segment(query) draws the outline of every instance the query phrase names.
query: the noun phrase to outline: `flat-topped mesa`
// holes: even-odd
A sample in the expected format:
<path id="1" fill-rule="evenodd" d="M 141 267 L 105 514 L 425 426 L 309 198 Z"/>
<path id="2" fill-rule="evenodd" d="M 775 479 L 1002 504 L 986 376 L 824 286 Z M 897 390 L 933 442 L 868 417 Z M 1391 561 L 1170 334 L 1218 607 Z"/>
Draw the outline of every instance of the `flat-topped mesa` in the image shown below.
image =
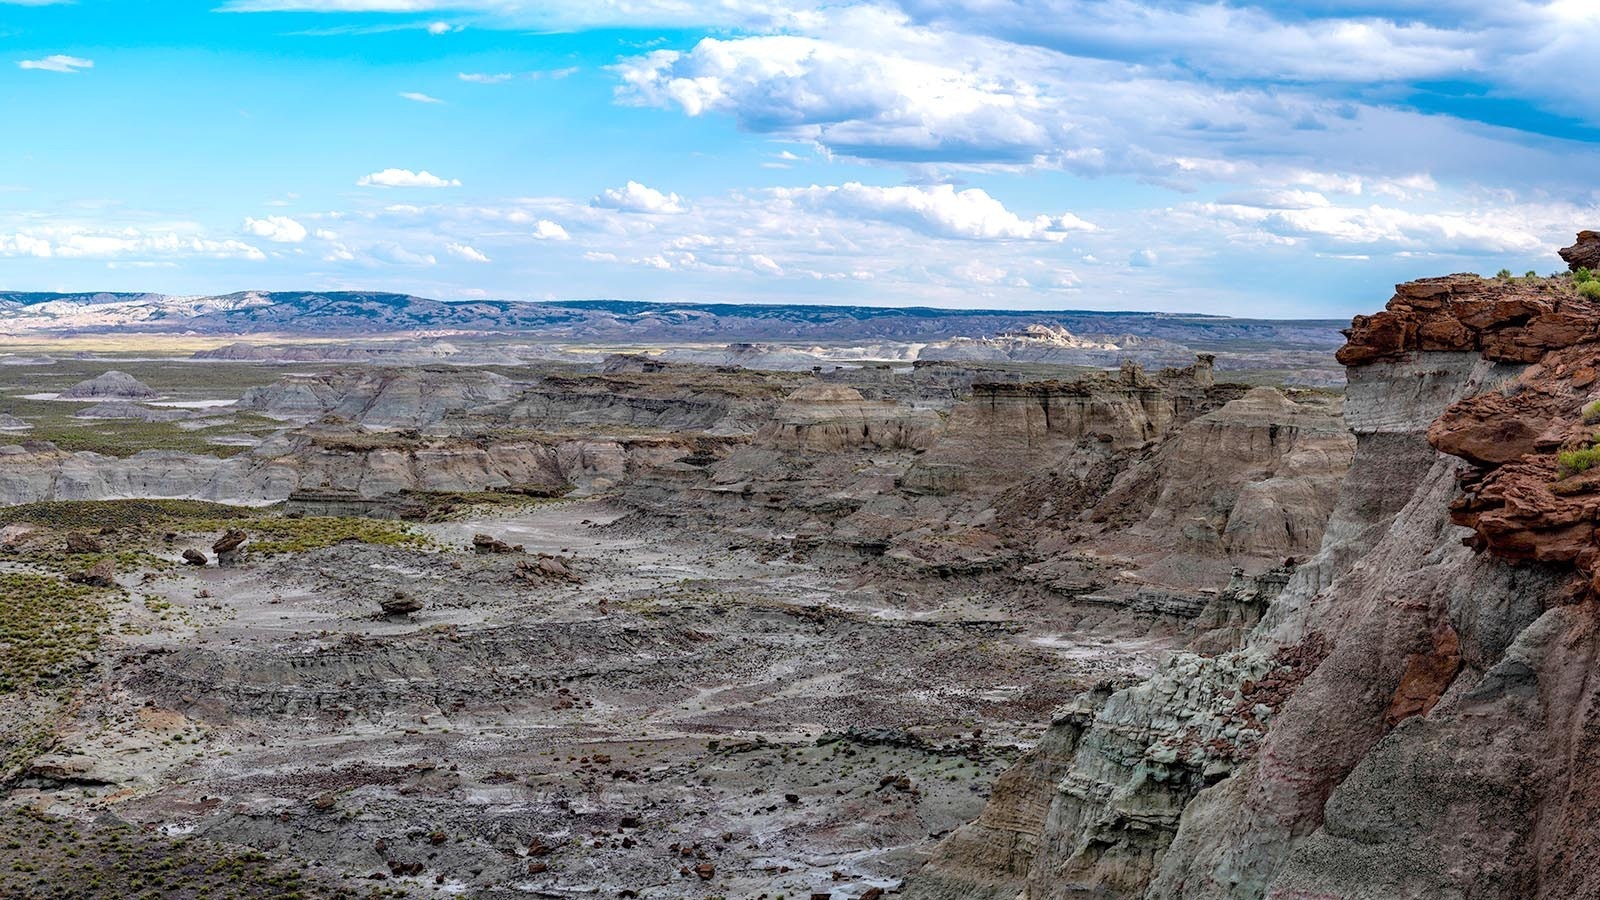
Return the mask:
<path id="1" fill-rule="evenodd" d="M 1451 521 L 1474 530 L 1469 545 L 1510 561 L 1571 565 L 1580 580 L 1579 595 L 1600 596 L 1600 374 L 1600 301 L 1579 294 L 1579 278 L 1483 279 L 1461 275 L 1402 284 L 1384 313 L 1356 318 L 1338 358 L 1349 366 L 1358 366 L 1420 350 L 1478 351 L 1489 360 L 1527 364 L 1520 374 L 1448 407 L 1428 428 L 1427 439 L 1434 448 L 1471 464 L 1457 475 L 1464 492 L 1450 507 Z M 1600 260 L 1600 234 L 1586 231 L 1562 255 L 1576 272 Z"/>

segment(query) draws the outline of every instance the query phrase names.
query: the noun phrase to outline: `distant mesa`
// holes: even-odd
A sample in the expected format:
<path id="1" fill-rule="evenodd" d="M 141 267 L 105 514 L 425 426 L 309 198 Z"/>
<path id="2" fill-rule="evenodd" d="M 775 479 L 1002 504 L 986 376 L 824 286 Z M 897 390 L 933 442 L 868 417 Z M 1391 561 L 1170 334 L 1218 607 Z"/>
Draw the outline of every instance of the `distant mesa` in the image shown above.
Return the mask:
<path id="1" fill-rule="evenodd" d="M 83 399 L 87 400 L 110 399 L 129 400 L 150 399 L 158 396 L 156 392 L 129 374 L 111 369 L 99 376 L 79 383 L 61 395 L 61 399 Z"/>

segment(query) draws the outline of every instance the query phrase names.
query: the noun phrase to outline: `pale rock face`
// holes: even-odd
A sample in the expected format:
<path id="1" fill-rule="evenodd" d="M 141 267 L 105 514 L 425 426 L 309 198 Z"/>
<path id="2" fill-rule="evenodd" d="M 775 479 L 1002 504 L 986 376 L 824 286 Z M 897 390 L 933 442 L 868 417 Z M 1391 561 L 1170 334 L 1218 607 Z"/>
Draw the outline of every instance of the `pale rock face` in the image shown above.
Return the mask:
<path id="1" fill-rule="evenodd" d="M 439 368 L 423 370 L 337 370 L 308 378 L 288 377 L 268 386 L 253 388 L 246 392 L 235 408 L 285 419 L 307 421 L 329 415 L 371 427 L 390 428 L 411 428 L 436 424 L 454 411 L 480 409 L 508 401 L 516 394 L 511 380 L 492 372 L 467 369 Z"/>
<path id="2" fill-rule="evenodd" d="M 1153 465 L 1131 476 L 1158 479 L 1155 498 L 1147 517 L 1128 530 L 1132 535 L 1150 540 L 1158 552 L 1170 553 L 1172 548 L 1262 568 L 1288 557 L 1308 555 L 1316 550 L 1355 449 L 1355 440 L 1340 422 L 1340 403 L 1334 398 L 1314 398 L 1298 404 L 1273 388 L 1260 387 L 1188 423 L 1157 451 Z M 1129 503 L 1129 490 L 1114 484 L 1102 508 Z M 1125 546 L 1125 533 L 1116 537 Z"/>
<path id="3" fill-rule="evenodd" d="M 1215 898 L 1566 897 L 1600 867 L 1585 868 L 1599 801 L 1542 772 L 1583 772 L 1593 765 L 1570 737 L 1589 728 L 1588 676 L 1596 652 L 1594 618 L 1581 609 L 1559 608 L 1565 581 L 1541 566 L 1509 567 L 1471 552 L 1448 517 L 1456 463 L 1430 450 L 1422 432 L 1452 401 L 1499 383 L 1514 368 L 1463 354 L 1428 354 L 1354 370 L 1344 413 L 1357 437 L 1355 458 L 1315 557 L 1299 568 L 1241 649 L 1209 657 L 1179 654 L 1151 680 L 1058 720 L 1050 746 L 1075 745 L 1070 762 L 1056 771 L 1047 815 L 1015 826 L 1038 848 L 1026 879 L 1013 861 L 993 865 L 952 838 L 912 886 L 910 897 L 953 898 L 1003 882 L 1028 900 L 1088 897 Z M 1431 652 L 1441 627 L 1460 638 L 1461 674 L 1438 686 L 1439 704 L 1394 726 L 1390 710 Z M 1527 833 L 1568 846 L 1567 854 L 1535 853 Z M 1019 763 L 1018 779 L 1043 770 L 1039 759 Z"/>
<path id="4" fill-rule="evenodd" d="M 931 409 L 920 409 L 889 401 L 867 401 L 856 389 L 841 385 L 815 384 L 802 387 L 791 393 L 775 413 L 775 421 L 758 431 L 754 440 L 758 446 L 815 452 L 829 452 L 849 448 L 924 449 L 937 438 L 943 424 L 938 414 Z"/>
<path id="5" fill-rule="evenodd" d="M 571 440 L 551 443 L 506 443 L 485 448 L 470 446 L 353 452 L 274 442 L 255 452 L 225 459 L 195 454 L 149 451 L 122 459 L 87 452 L 67 453 L 45 443 L 0 447 L 0 505 L 56 500 L 89 500 L 143 498 L 183 498 L 247 504 L 275 503 L 302 489 L 344 488 L 368 498 L 403 490 L 471 491 L 520 486 L 560 489 L 573 485 L 578 495 L 610 489 L 638 468 L 665 464 L 685 451 L 670 441 Z"/>

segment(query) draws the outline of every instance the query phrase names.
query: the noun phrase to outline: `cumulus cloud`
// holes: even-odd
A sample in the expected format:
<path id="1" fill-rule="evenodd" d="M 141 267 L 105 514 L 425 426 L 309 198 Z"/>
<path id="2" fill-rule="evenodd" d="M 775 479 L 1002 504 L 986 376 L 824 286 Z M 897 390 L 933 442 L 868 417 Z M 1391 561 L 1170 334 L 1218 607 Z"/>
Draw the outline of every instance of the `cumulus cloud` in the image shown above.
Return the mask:
<path id="1" fill-rule="evenodd" d="M 73 73 L 92 68 L 94 64 L 93 60 L 62 54 L 55 54 L 43 58 L 22 60 L 17 63 L 19 68 L 27 70 L 35 70 L 62 73 Z"/>
<path id="2" fill-rule="evenodd" d="M 840 154 L 906 161 L 931 161 L 1027 163 L 1059 145 L 1058 116 L 1032 86 L 1013 77 L 997 79 L 982 71 L 803 36 L 769 35 L 730 39 L 705 38 L 687 53 L 662 49 L 617 65 L 623 101 L 647 105 L 676 106 L 692 117 L 712 113 L 731 115 L 746 130 L 815 141 Z"/>
<path id="3" fill-rule="evenodd" d="M 843 185 L 774 190 L 775 196 L 785 202 L 842 215 L 895 223 L 933 236 L 972 240 L 1063 240 L 1072 232 L 1094 231 L 1097 227 L 1072 214 L 1021 218 L 980 188 L 957 191 L 952 185 L 876 187 L 853 182 Z"/>
<path id="4" fill-rule="evenodd" d="M 268 216 L 260 219 L 247 217 L 244 221 L 244 229 L 251 234 L 276 243 L 298 243 L 306 239 L 308 231 L 302 224 L 292 218 L 281 216 Z"/>
<path id="5" fill-rule="evenodd" d="M 557 223 L 547 219 L 539 219 L 535 225 L 532 236 L 539 240 L 560 241 L 570 240 L 570 235 L 564 227 Z"/>
<path id="6" fill-rule="evenodd" d="M 390 168 L 364 176 L 358 180 L 357 185 L 365 187 L 408 188 L 435 188 L 458 187 L 462 184 L 459 180 L 441 178 L 425 170 L 415 172 L 407 169 Z"/>
<path id="7" fill-rule="evenodd" d="M 684 212 L 684 207 L 681 198 L 675 193 L 665 193 L 631 180 L 622 188 L 607 189 L 590 201 L 592 207 L 635 213 L 664 214 Z"/>

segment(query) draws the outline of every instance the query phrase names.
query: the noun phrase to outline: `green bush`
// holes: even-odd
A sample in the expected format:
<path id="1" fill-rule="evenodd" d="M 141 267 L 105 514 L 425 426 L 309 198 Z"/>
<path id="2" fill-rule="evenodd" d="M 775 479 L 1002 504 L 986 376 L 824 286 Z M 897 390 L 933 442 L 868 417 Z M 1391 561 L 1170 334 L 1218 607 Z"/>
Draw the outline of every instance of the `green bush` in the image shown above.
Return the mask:
<path id="1" fill-rule="evenodd" d="M 1525 273 L 1524 278 L 1529 279 L 1534 279 L 1538 277 L 1537 272 L 1533 270 L 1529 270 Z"/>
<path id="2" fill-rule="evenodd" d="M 1593 280 L 1582 282 L 1577 285 L 1577 290 L 1580 296 L 1591 299 L 1600 299 L 1600 281 Z"/>
<path id="3" fill-rule="evenodd" d="M 1600 447 L 1591 446 L 1580 449 L 1560 452 L 1557 457 L 1558 464 L 1563 475 L 1573 475 L 1587 471 L 1600 463 Z"/>
<path id="4" fill-rule="evenodd" d="M 1510 280 L 1513 276 L 1511 271 L 1507 268 L 1502 268 L 1496 275 L 1495 277 L 1500 280 Z"/>
<path id="5" fill-rule="evenodd" d="M 1600 424 L 1600 400 L 1596 400 L 1585 405 L 1582 409 L 1582 419 L 1585 424 Z"/>
<path id="6" fill-rule="evenodd" d="M 1581 284 L 1594 281 L 1596 277 L 1594 273 L 1587 267 L 1579 267 L 1572 272 L 1572 278 L 1576 283 Z"/>

